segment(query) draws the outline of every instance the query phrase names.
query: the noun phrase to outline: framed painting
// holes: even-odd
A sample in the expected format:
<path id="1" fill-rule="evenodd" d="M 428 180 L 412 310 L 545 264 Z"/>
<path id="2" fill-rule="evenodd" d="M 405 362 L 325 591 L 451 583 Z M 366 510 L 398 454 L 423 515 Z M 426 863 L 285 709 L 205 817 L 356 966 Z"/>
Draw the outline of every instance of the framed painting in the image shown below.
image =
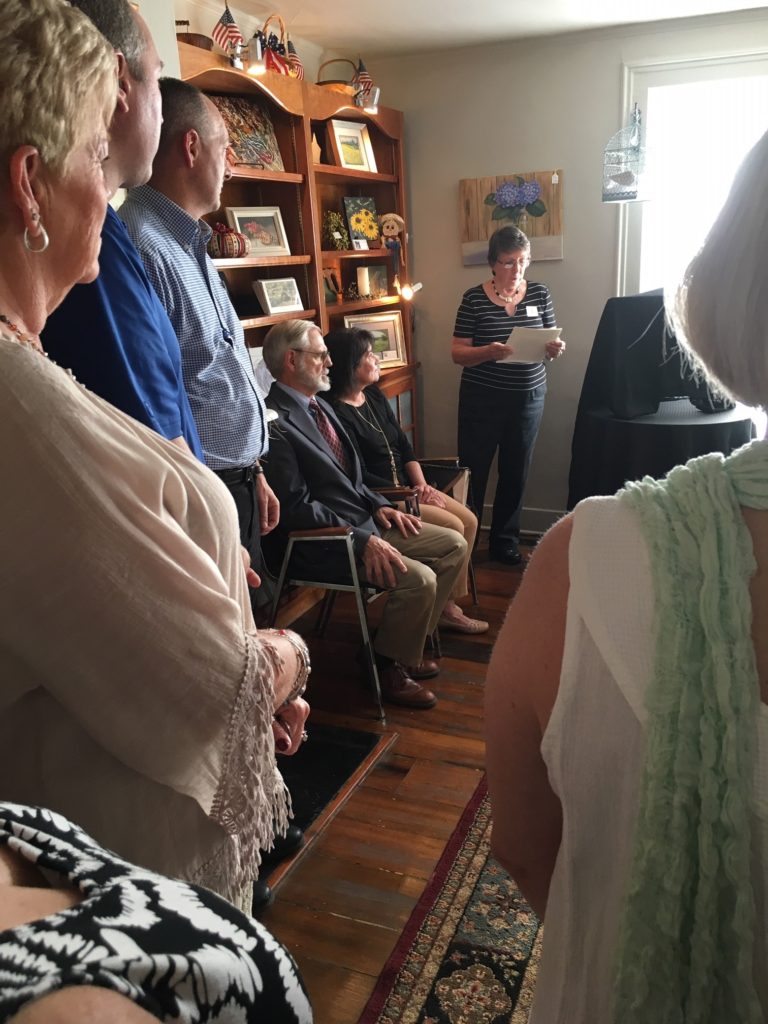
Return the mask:
<path id="1" fill-rule="evenodd" d="M 334 162 L 339 166 L 349 169 L 377 173 L 377 167 L 369 132 L 367 125 L 355 122 L 332 119 L 329 124 L 331 129 L 328 133 L 328 142 Z"/>
<path id="2" fill-rule="evenodd" d="M 343 197 L 344 208 L 350 237 L 354 248 L 369 248 L 370 243 L 377 243 L 380 235 L 377 213 L 374 199 L 370 197 L 354 196 Z M 357 246 L 353 243 L 359 240 L 367 242 L 366 246 Z"/>
<path id="3" fill-rule="evenodd" d="M 488 239 L 496 229 L 509 225 L 517 226 L 531 241 L 531 260 L 554 260 L 563 258 L 563 170 L 516 172 L 501 176 L 459 180 L 460 221 L 459 227 L 462 261 L 465 266 L 487 264 Z"/>
<path id="4" fill-rule="evenodd" d="M 230 226 L 247 237 L 251 243 L 251 256 L 268 256 L 291 255 L 279 207 L 226 207 L 227 220 Z"/>
<path id="5" fill-rule="evenodd" d="M 230 156 L 232 163 L 276 171 L 284 171 L 284 166 L 270 115 L 266 106 L 255 99 L 228 95 L 210 95 L 210 99 L 217 107 L 225 123 L 230 139 Z"/>
<path id="6" fill-rule="evenodd" d="M 405 365 L 405 352 L 402 319 L 399 309 L 385 313 L 375 314 L 361 314 L 345 315 L 343 324 L 348 328 L 362 328 L 370 332 L 373 336 L 372 349 L 379 357 L 382 366 L 394 367 Z"/>
<path id="7" fill-rule="evenodd" d="M 252 282 L 253 289 L 265 313 L 269 315 L 287 312 L 304 310 L 303 304 L 295 278 L 285 278 L 283 279 L 260 279 Z"/>

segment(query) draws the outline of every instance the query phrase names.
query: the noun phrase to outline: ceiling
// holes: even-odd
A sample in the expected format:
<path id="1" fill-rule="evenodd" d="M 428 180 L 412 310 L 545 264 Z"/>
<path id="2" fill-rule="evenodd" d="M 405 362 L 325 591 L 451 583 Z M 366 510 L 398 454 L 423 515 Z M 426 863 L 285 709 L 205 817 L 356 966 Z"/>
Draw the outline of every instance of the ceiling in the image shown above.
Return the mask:
<path id="1" fill-rule="evenodd" d="M 371 57 L 448 48 L 652 21 L 757 9 L 768 12 L 763 0 L 594 0 L 539 0 L 535 3 L 516 0 L 480 0 L 472 5 L 465 0 L 389 0 L 379 3 L 362 0 L 333 0 L 329 4 L 297 0 L 281 0 L 280 10 L 292 37 L 309 41 L 328 51 L 364 54 Z M 263 18 L 274 7 L 252 0 L 232 0 L 239 10 Z"/>

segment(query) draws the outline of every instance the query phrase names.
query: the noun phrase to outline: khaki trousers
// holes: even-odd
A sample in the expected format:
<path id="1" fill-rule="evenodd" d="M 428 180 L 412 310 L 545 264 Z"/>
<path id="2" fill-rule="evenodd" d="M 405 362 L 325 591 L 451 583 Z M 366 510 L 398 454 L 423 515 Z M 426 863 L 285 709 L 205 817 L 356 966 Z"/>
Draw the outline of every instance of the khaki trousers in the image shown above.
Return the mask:
<path id="1" fill-rule="evenodd" d="M 462 598 L 469 592 L 468 571 L 469 562 L 474 548 L 478 525 L 477 518 L 472 510 L 465 504 L 458 501 L 450 495 L 444 493 L 442 496 L 446 503 L 446 509 L 441 509 L 436 506 L 420 503 L 420 514 L 423 522 L 455 530 L 463 535 L 467 545 L 467 554 L 455 587 L 450 596 L 455 600 Z"/>
<path id="2" fill-rule="evenodd" d="M 467 545 L 460 532 L 423 522 L 419 534 L 404 538 L 396 528 L 382 532 L 382 537 L 402 554 L 407 570 L 404 574 L 397 572 L 397 585 L 387 593 L 386 604 L 374 643 L 374 650 L 381 655 L 411 666 L 421 662 L 427 635 L 435 629 L 441 613 L 456 585 L 466 561 Z"/>

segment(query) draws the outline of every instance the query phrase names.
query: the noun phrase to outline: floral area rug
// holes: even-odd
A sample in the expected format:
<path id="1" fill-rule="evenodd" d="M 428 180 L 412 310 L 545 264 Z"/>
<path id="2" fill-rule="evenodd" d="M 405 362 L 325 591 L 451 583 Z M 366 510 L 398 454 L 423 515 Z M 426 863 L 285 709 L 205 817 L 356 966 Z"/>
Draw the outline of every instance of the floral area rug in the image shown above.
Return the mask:
<path id="1" fill-rule="evenodd" d="M 530 1010 L 540 950 L 541 932 L 538 920 L 507 873 L 489 855 L 491 821 L 486 782 L 484 777 L 465 811 L 370 998 L 358 1024 L 525 1024 Z"/>

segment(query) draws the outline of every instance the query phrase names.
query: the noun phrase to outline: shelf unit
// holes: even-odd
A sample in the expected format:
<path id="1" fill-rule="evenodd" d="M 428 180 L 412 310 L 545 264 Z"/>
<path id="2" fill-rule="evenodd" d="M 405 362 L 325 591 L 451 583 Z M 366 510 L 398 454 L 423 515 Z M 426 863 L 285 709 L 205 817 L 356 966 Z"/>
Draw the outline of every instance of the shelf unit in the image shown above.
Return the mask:
<path id="1" fill-rule="evenodd" d="M 223 189 L 222 208 L 206 218 L 212 224 L 226 222 L 225 207 L 279 206 L 292 256 L 249 257 L 213 260 L 223 274 L 250 347 L 259 348 L 270 325 L 289 318 L 312 319 L 323 332 L 344 325 L 345 315 L 399 308 L 402 316 L 406 366 L 388 369 L 384 365 L 381 386 L 402 416 L 412 442 L 416 440 L 416 372 L 409 305 L 395 291 L 392 258 L 387 248 L 336 251 L 322 249 L 322 217 L 329 209 L 343 214 L 344 196 L 372 197 L 379 214 L 394 212 L 405 217 L 403 138 L 403 115 L 398 111 L 381 107 L 377 115 L 367 115 L 354 106 L 350 94 L 269 72 L 257 79 L 231 67 L 225 57 L 179 41 L 181 77 L 208 93 L 258 98 L 269 110 L 285 169 L 281 172 L 238 166 Z M 367 124 L 378 171 L 373 173 L 332 165 L 327 137 L 333 117 Z M 378 298 L 339 301 L 326 295 L 322 271 L 333 269 L 344 291 L 357 281 L 357 267 L 369 264 L 387 267 L 388 294 Z M 260 313 L 252 284 L 256 279 L 294 276 L 305 308 L 297 312 L 267 316 Z M 408 281 L 406 244 L 400 250 L 400 281 Z M 320 148 L 321 163 L 313 157 L 313 136 Z"/>

